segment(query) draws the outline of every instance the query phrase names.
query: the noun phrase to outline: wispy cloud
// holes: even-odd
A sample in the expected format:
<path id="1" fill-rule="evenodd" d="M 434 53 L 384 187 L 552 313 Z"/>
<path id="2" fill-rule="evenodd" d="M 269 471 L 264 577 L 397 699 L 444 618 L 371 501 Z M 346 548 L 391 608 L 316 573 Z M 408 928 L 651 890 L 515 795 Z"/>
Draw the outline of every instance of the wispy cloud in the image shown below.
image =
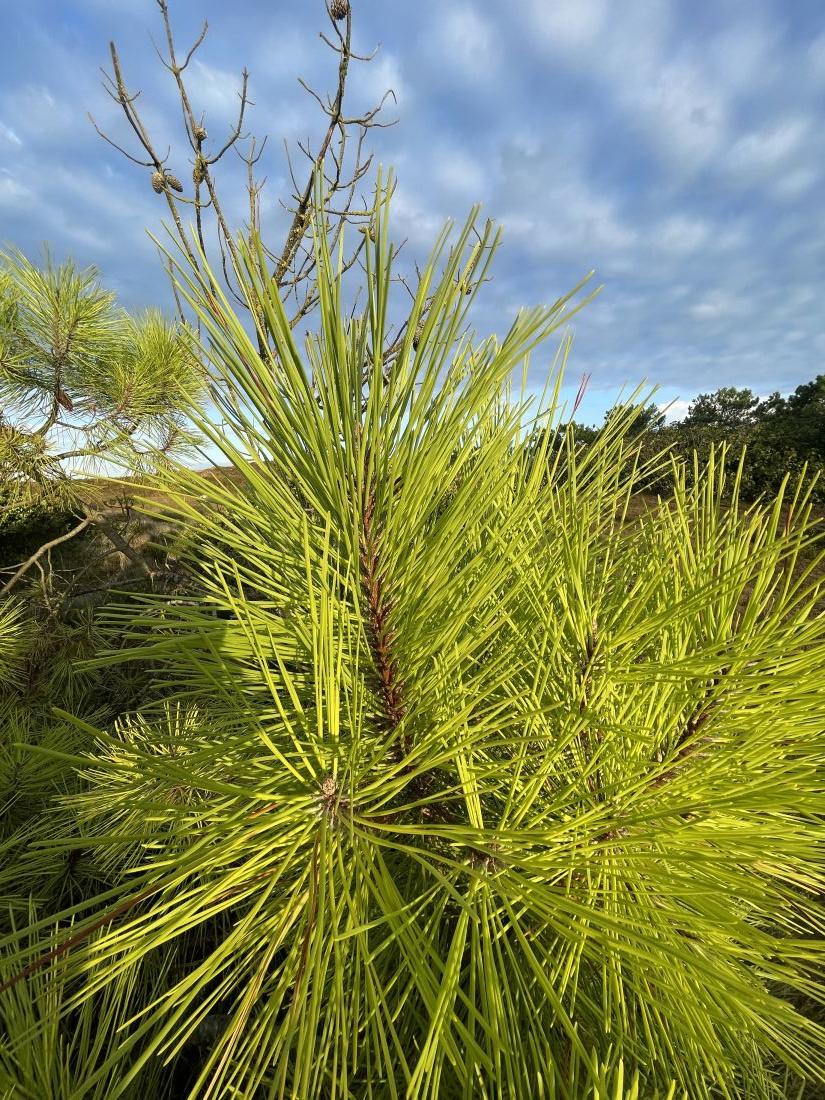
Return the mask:
<path id="1" fill-rule="evenodd" d="M 441 5 L 440 17 L 427 32 L 434 38 L 436 47 L 442 55 L 446 64 L 475 81 L 488 80 L 501 61 L 497 47 L 495 25 L 480 10 L 478 5 L 468 3 L 467 0 L 452 0 Z"/>
<path id="2" fill-rule="evenodd" d="M 32 190 L 17 179 L 5 169 L 0 169 L 0 208 L 9 211 L 13 211 L 30 206 L 34 198 Z"/>
<path id="3" fill-rule="evenodd" d="M 484 326 L 503 329 L 517 305 L 553 298 L 594 266 L 605 285 L 599 300 L 577 319 L 572 380 L 587 369 L 594 377 L 579 416 L 597 420 L 621 384 L 647 379 L 661 386 L 662 403 L 728 384 L 786 391 L 820 371 L 825 348 L 825 238 L 818 232 L 825 147 L 825 10 L 771 0 L 696 5 L 692 0 L 524 0 L 508 5 L 477 5 L 465 0 L 423 0 L 418 4 L 362 0 L 355 8 L 356 47 L 362 54 L 383 43 L 371 64 L 352 63 L 352 110 L 370 107 L 391 86 L 398 96 L 397 127 L 370 134 L 377 161 L 397 168 L 396 234 L 407 240 L 405 264 L 421 258 L 448 215 L 461 219 L 476 199 L 503 224 L 505 236 L 494 280 L 485 290 Z M 131 137 L 97 82 L 110 37 L 121 45 L 126 73 L 160 147 L 172 146 L 170 165 L 183 180 L 191 170 L 191 152 L 182 143 L 173 84 L 155 58 L 149 35 L 159 30 L 151 0 L 125 2 L 29 0 L 0 42 L 0 236 L 34 254 L 47 238 L 56 256 L 72 252 L 81 263 L 97 262 L 128 304 L 168 303 L 168 292 L 145 228 L 157 230 L 164 212 L 145 171 L 130 165 L 97 138 L 84 115 L 89 109 L 115 138 L 134 148 Z M 196 112 L 204 111 L 211 140 L 219 140 L 235 118 L 243 64 L 251 70 L 250 131 L 271 134 L 261 171 L 270 178 L 263 203 L 265 230 L 275 238 L 285 225 L 278 204 L 288 180 L 281 138 L 318 140 L 325 125 L 317 106 L 296 83 L 300 74 L 323 94 L 336 88 L 336 59 L 317 36 L 325 21 L 321 0 L 241 0 L 232 8 L 216 0 L 177 0 L 171 12 L 184 44 L 208 17 L 211 33 L 187 73 Z M 236 157 L 222 164 L 227 211 L 237 223 L 244 219 L 243 167 Z"/>
<path id="4" fill-rule="evenodd" d="M 239 110 L 242 79 L 238 73 L 206 64 L 197 57 L 192 60 L 189 76 L 189 82 L 194 100 L 205 111 L 215 115 L 222 120 L 227 120 L 237 116 Z M 250 87 L 250 99 L 253 91 Z"/>
<path id="5" fill-rule="evenodd" d="M 0 141 L 12 146 L 20 147 L 23 143 L 22 140 L 13 128 L 0 121 Z"/>
<path id="6" fill-rule="evenodd" d="M 685 399 L 674 399 L 670 402 L 664 401 L 659 402 L 658 406 L 660 410 L 666 412 L 666 423 L 671 423 L 683 419 L 689 409 L 690 401 Z"/>

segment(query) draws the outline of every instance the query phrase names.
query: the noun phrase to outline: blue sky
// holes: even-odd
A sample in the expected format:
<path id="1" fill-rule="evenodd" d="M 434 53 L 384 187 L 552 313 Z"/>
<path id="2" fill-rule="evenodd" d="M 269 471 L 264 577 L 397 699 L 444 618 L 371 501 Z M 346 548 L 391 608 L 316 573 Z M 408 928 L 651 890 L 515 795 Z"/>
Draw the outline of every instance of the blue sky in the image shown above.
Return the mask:
<path id="1" fill-rule="evenodd" d="M 390 86 L 397 95 L 397 126 L 372 134 L 376 158 L 398 172 L 395 221 L 409 261 L 423 257 L 446 216 L 462 219 L 475 200 L 504 227 L 504 242 L 482 304 L 484 327 L 504 330 L 519 305 L 552 300 L 594 267 L 604 291 L 576 320 L 569 379 L 573 392 L 583 371 L 593 376 L 579 419 L 597 422 L 619 393 L 646 377 L 678 413 L 692 396 L 725 385 L 749 386 L 758 393 L 787 392 L 825 369 L 825 4 L 817 0 L 447 0 L 353 0 L 356 47 L 365 52 L 382 43 L 374 63 L 356 68 L 351 85 L 353 107 L 366 106 Z M 128 83 L 141 89 L 145 115 L 159 145 L 174 144 L 169 166 L 185 180 L 189 175 L 171 82 L 155 58 L 149 34 L 161 34 L 154 0 L 0 0 L 0 237 L 34 257 L 44 241 L 56 256 L 96 264 L 126 306 L 169 305 L 169 292 L 145 228 L 158 229 L 165 204 L 152 192 L 147 172 L 129 164 L 97 137 L 85 115 L 90 110 L 117 140 L 128 141 L 124 125 L 100 86 L 98 67 L 108 64 L 108 39 L 118 42 Z M 229 126 L 243 64 L 251 72 L 251 130 L 270 135 L 263 231 L 275 242 L 284 234 L 277 199 L 287 192 L 281 140 L 319 135 L 320 113 L 295 81 L 299 74 L 318 87 L 333 87 L 331 56 L 317 36 L 324 23 L 323 0 L 169 0 L 181 46 L 194 36 L 204 15 L 212 28 L 191 72 L 191 88 L 212 137 Z M 231 164 L 223 181 L 232 214 L 240 222 L 244 199 Z"/>

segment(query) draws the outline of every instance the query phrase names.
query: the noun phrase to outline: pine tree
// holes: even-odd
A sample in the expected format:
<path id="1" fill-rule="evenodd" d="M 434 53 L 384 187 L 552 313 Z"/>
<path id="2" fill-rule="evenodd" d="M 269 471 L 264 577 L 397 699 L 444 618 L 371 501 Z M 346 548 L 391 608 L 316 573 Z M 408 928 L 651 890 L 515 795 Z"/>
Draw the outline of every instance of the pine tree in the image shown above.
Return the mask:
<path id="1" fill-rule="evenodd" d="M 182 410 L 204 393 L 204 366 L 190 353 L 177 326 L 165 320 L 157 310 L 133 317 L 117 306 L 113 294 L 102 287 L 95 268 L 79 271 L 70 260 L 56 267 L 48 257 L 40 268 L 16 251 L 0 254 L 0 539 L 6 539 L 39 515 L 57 511 L 73 518 L 72 537 L 92 526 L 116 549 L 140 564 L 139 556 L 106 515 L 105 502 L 96 499 L 93 486 L 79 476 L 105 470 L 111 475 L 145 473 L 147 463 L 186 453 L 193 440 Z M 49 548 L 45 539 L 40 550 L 2 580 L 0 595 L 15 587 Z"/>
<path id="2" fill-rule="evenodd" d="M 807 487 L 785 485 L 783 499 L 744 510 L 725 506 L 724 456 L 715 452 L 690 485 L 677 464 L 672 502 L 625 524 L 630 497 L 669 460 L 625 462 L 636 395 L 587 448 L 548 446 L 562 424 L 558 370 L 537 399 L 512 390 L 512 376 L 581 305 L 580 288 L 550 306 L 522 310 L 503 338 L 475 339 L 467 324 L 498 239 L 490 226 L 442 234 L 422 274 L 399 354 L 384 358 L 393 287 L 388 205 L 381 201 L 367 260 L 362 312 L 351 312 L 324 224 L 315 227 L 319 327 L 299 346 L 257 240 L 239 242 L 236 277 L 259 328 L 251 333 L 205 268 L 176 259 L 177 291 L 198 317 L 224 425 L 199 421 L 234 477 L 206 479 L 174 464 L 164 476 L 162 515 L 180 525 L 200 594 L 180 602 L 154 596 L 111 619 L 129 644 L 99 662 L 148 661 L 156 683 L 140 714 L 109 729 L 78 724 L 98 749 L 76 759 L 84 788 L 65 802 L 83 828 L 82 842 L 55 836 L 32 855 L 82 848 L 107 874 L 107 888 L 8 934 L 0 1008 L 8 1026 L 0 1079 L 12 1095 L 25 1095 L 13 1057 L 42 1032 L 49 989 L 67 1020 L 105 1003 L 108 1045 L 93 1054 L 108 1097 L 164 1095 L 156 1075 L 159 1058 L 186 1069 L 185 1097 L 401 1098 L 782 1097 L 803 1080 L 823 1081 L 823 1028 L 795 1000 L 821 1004 L 823 703 L 821 587 L 797 563 L 814 540 Z"/>

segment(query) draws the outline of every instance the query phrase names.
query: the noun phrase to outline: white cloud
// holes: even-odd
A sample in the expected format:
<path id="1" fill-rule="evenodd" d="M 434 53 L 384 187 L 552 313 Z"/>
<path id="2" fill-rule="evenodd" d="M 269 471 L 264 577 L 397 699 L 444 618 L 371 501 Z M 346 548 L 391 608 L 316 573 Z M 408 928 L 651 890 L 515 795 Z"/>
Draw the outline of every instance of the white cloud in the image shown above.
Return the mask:
<path id="1" fill-rule="evenodd" d="M 817 171 L 812 168 L 803 167 L 794 170 L 781 177 L 774 186 L 774 193 L 781 199 L 789 201 L 796 201 L 812 188 L 819 178 Z"/>
<path id="2" fill-rule="evenodd" d="M 434 154 L 433 163 L 433 178 L 450 193 L 471 203 L 481 201 L 488 189 L 488 175 L 477 160 L 467 150 L 445 146 Z"/>
<path id="3" fill-rule="evenodd" d="M 691 402 L 685 399 L 675 399 L 670 402 L 665 401 L 658 404 L 659 411 L 666 411 L 666 423 L 671 423 L 683 419 L 689 409 Z"/>
<path id="4" fill-rule="evenodd" d="M 731 222 L 729 214 L 723 223 L 716 227 L 713 240 L 716 250 L 722 252 L 733 252 L 747 246 L 751 238 L 752 230 L 744 217 Z"/>
<path id="5" fill-rule="evenodd" d="M 529 9 L 534 27 L 553 49 L 576 54 L 586 50 L 596 42 L 606 25 L 608 10 L 606 0 L 556 0 L 552 4 L 542 0 L 530 0 Z"/>
<path id="6" fill-rule="evenodd" d="M 208 65 L 196 58 L 192 62 L 189 81 L 193 106 L 196 111 L 213 112 L 222 118 L 232 118 L 237 116 L 240 106 L 239 96 L 242 85 L 242 78 L 240 74 Z M 249 95 L 254 101 L 254 95 Z"/>
<path id="7" fill-rule="evenodd" d="M 14 147 L 19 147 L 23 144 L 22 141 L 14 129 L 4 123 L 0 119 L 0 140 Z"/>
<path id="8" fill-rule="evenodd" d="M 710 227 L 706 220 L 683 214 L 675 214 L 665 219 L 658 228 L 655 235 L 655 240 L 658 247 L 664 251 L 678 255 L 686 255 L 695 252 L 707 243 L 710 235 Z"/>
<path id="9" fill-rule="evenodd" d="M 398 228 L 395 233 L 399 240 L 407 238 L 414 253 L 418 248 L 428 253 L 435 241 L 437 235 L 444 225 L 445 217 L 435 213 L 424 205 L 420 199 L 416 199 L 400 181 L 394 193 L 392 207 L 393 226 Z"/>
<path id="10" fill-rule="evenodd" d="M 94 210 L 97 216 L 111 218 L 125 226 L 134 227 L 142 232 L 141 227 L 152 222 L 152 212 L 161 209 L 153 200 L 154 196 L 147 179 L 142 201 L 137 202 L 131 190 L 124 187 L 124 177 L 109 173 L 105 180 L 99 173 L 86 169 L 69 169 L 61 166 L 44 183 L 47 195 L 58 193 L 87 203 L 90 210 Z"/>
<path id="11" fill-rule="evenodd" d="M 604 253 L 624 250 L 636 243 L 638 234 L 635 228 L 621 219 L 614 203 L 609 197 L 591 190 L 582 184 L 550 183 L 548 187 L 546 211 L 535 208 L 528 214 L 516 209 L 501 216 L 502 223 L 507 234 L 520 242 L 527 252 L 537 255 L 573 255 L 582 256 L 586 265 L 604 257 Z"/>
<path id="12" fill-rule="evenodd" d="M 496 38 L 492 23 L 468 3 L 452 3 L 439 6 L 439 16 L 434 25 L 427 30 L 434 35 L 438 49 L 448 61 L 451 67 L 459 67 L 466 77 L 478 81 L 486 79 L 499 63 L 499 54 L 496 48 Z"/>
<path id="13" fill-rule="evenodd" d="M 808 70 L 814 83 L 817 84 L 825 84 L 825 33 L 822 33 L 813 40 L 809 45 L 806 58 Z"/>
<path id="14" fill-rule="evenodd" d="M 547 52 L 560 61 L 579 70 L 586 64 L 589 75 L 595 80 L 623 85 L 649 73 L 663 58 L 673 15 L 673 5 L 667 0 L 623 0 L 621 6 L 602 0 L 527 0 L 524 10 L 527 16 L 525 28 L 532 39 L 543 45 Z"/>
<path id="15" fill-rule="evenodd" d="M 410 107 L 410 92 L 402 73 L 401 64 L 397 55 L 382 49 L 370 63 L 360 65 L 352 70 L 349 85 L 349 95 L 355 94 L 359 109 L 372 110 L 390 89 L 395 94 L 396 103 L 389 97 L 385 106 L 388 116 L 393 116 L 393 111 L 396 106 Z"/>
<path id="16" fill-rule="evenodd" d="M 623 215 L 616 195 L 606 186 L 595 186 L 589 178 L 584 150 L 573 150 L 556 142 L 542 144 L 535 153 L 508 142 L 501 147 L 492 205 L 508 239 L 514 239 L 530 256 L 548 258 L 572 257 L 585 267 L 601 267 L 609 261 L 614 271 L 621 265 L 623 255 L 639 243 L 639 229 Z"/>
<path id="17" fill-rule="evenodd" d="M 661 156 L 675 168 L 692 171 L 705 165 L 724 147 L 728 135 L 730 108 L 726 95 L 698 65 L 686 60 L 661 64 L 656 71 L 640 74 L 641 79 L 630 79 L 619 91 L 620 97 L 630 115 Z"/>
<path id="18" fill-rule="evenodd" d="M 743 301 L 732 294 L 724 291 L 715 291 L 697 302 L 689 308 L 688 313 L 694 318 L 701 321 L 714 321 L 730 319 L 740 316 L 747 312 L 747 306 Z"/>
<path id="19" fill-rule="evenodd" d="M 812 285 L 803 283 L 786 291 L 783 296 L 790 309 L 800 311 L 805 311 L 816 302 L 819 298 L 818 292 Z"/>
<path id="20" fill-rule="evenodd" d="M 783 70 L 781 41 L 778 27 L 771 22 L 765 14 L 760 14 L 753 3 L 747 21 L 739 20 L 714 36 L 707 45 L 706 56 L 713 69 L 715 78 L 728 89 L 736 94 L 753 94 L 753 89 L 771 83 L 782 75 Z"/>
<path id="21" fill-rule="evenodd" d="M 87 121 L 79 108 L 70 106 L 44 84 L 29 84 L 7 91 L 0 100 L 6 125 L 2 128 L 17 136 L 18 129 L 27 142 L 38 140 L 51 142 L 62 137 L 68 137 Z"/>
<path id="22" fill-rule="evenodd" d="M 0 207 L 12 209 L 17 209 L 31 205 L 35 195 L 30 188 L 21 183 L 5 170 L 0 170 Z"/>
<path id="23" fill-rule="evenodd" d="M 509 136 L 508 145 L 514 156 L 520 156 L 528 158 L 533 158 L 539 155 L 542 150 L 542 143 L 538 133 L 534 130 L 528 130 L 524 129 Z"/>
<path id="24" fill-rule="evenodd" d="M 796 115 L 787 117 L 771 125 L 744 135 L 736 141 L 727 157 L 727 169 L 735 175 L 748 179 L 760 178 L 770 173 L 787 161 L 802 148 L 811 130 L 811 120 L 805 116 Z"/>
<path id="25" fill-rule="evenodd" d="M 628 0 L 612 7 L 602 0 L 530 0 L 528 26 L 549 54 L 606 89 L 610 104 L 620 107 L 629 126 L 642 133 L 658 156 L 674 170 L 691 173 L 704 165 L 725 145 L 730 115 L 729 93 L 699 54 L 693 57 L 683 51 L 674 56 L 669 49 L 675 7 L 664 0 Z"/>

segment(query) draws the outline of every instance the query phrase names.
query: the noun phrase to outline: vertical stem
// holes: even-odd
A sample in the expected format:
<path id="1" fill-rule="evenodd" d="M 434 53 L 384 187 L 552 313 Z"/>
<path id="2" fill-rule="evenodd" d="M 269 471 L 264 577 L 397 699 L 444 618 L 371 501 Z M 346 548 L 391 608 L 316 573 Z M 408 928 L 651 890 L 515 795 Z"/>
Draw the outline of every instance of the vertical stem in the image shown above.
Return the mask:
<path id="1" fill-rule="evenodd" d="M 373 490 L 368 490 L 362 511 L 360 561 L 362 584 L 367 606 L 367 627 L 370 646 L 378 679 L 379 693 L 382 701 L 384 723 L 388 731 L 394 731 L 401 723 L 406 713 L 403 685 L 393 650 L 393 635 L 389 622 L 392 606 L 387 590 L 387 581 L 380 564 L 380 541 L 375 521 L 375 498 Z M 402 737 L 401 750 L 405 755 L 408 747 Z"/>

